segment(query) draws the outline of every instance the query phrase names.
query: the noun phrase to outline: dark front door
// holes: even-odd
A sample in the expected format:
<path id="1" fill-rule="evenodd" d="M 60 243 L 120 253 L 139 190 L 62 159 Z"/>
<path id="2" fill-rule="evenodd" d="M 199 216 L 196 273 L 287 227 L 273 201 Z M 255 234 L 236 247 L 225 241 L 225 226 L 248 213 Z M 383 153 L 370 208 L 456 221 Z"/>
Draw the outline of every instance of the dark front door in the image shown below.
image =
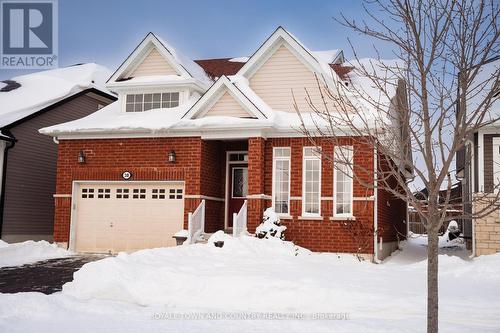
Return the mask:
<path id="1" fill-rule="evenodd" d="M 228 227 L 233 227 L 233 213 L 238 213 L 242 206 L 247 195 L 248 189 L 248 168 L 247 164 L 230 164 L 229 169 L 229 189 L 228 216 Z"/>

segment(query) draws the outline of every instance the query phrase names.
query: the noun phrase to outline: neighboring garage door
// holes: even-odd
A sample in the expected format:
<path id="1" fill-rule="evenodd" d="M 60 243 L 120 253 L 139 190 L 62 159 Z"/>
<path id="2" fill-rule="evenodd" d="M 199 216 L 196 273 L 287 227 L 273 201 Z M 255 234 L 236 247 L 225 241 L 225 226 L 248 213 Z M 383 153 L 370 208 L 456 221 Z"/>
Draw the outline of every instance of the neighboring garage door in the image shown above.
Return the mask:
<path id="1" fill-rule="evenodd" d="M 133 251 L 148 248 L 171 246 L 175 246 L 175 240 L 171 237 L 183 227 L 184 203 L 184 186 L 182 182 L 170 183 L 128 183 L 82 183 L 76 188 L 78 196 L 76 210 L 76 223 L 74 227 L 75 251 L 79 252 L 114 253 L 121 251 Z"/>

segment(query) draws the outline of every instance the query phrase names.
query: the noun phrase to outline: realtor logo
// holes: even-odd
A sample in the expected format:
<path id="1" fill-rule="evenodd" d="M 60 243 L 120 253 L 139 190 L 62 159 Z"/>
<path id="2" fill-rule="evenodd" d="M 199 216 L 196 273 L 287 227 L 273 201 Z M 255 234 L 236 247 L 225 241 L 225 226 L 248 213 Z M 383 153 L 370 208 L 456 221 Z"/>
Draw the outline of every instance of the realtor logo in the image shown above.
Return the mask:
<path id="1" fill-rule="evenodd" d="M 0 0 L 1 37 L 0 50 L 0 68 L 9 69 L 28 69 L 33 68 L 44 69 L 57 67 L 58 36 L 57 35 L 57 0 L 28 0 L 26 1 Z"/>

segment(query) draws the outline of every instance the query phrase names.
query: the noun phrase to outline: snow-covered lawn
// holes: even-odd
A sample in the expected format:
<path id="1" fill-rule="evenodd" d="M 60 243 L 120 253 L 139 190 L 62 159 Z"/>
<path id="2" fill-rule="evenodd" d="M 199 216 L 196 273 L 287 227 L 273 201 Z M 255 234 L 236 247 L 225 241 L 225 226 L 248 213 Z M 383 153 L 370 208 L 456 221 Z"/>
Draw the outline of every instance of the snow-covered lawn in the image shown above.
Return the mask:
<path id="1" fill-rule="evenodd" d="M 0 294 L 0 332 L 50 331 L 55 332 L 227 332 L 367 332 L 425 332 L 426 286 L 425 237 L 409 240 L 402 251 L 380 265 L 359 261 L 352 256 L 314 253 L 275 239 L 261 240 L 249 237 L 227 239 L 223 248 L 203 244 L 140 251 L 132 254 L 123 254 L 87 264 L 75 274 L 74 281 L 65 285 L 62 292 L 48 296 L 38 293 Z M 463 256 L 440 255 L 440 332 L 498 332 L 500 328 L 500 254 L 466 260 L 462 251 L 453 249 L 446 250 Z M 229 320 L 220 318 L 250 315 L 271 318 L 313 316 L 318 313 L 341 317 L 347 313 L 348 320 Z M 217 320 L 185 320 L 178 317 L 201 316 L 219 316 Z"/>
<path id="2" fill-rule="evenodd" d="M 15 266 L 31 263 L 42 260 L 64 257 L 71 255 L 72 253 L 46 241 L 29 241 L 9 244 L 1 240 L 0 241 L 0 267 Z"/>

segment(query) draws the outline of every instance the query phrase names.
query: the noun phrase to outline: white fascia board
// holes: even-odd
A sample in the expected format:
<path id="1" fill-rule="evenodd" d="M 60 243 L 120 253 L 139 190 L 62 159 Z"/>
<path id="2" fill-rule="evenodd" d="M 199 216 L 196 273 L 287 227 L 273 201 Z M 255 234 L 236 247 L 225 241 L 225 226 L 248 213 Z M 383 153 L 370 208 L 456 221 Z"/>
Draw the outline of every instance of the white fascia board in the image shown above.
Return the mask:
<path id="1" fill-rule="evenodd" d="M 206 86 L 201 84 L 198 80 L 191 78 L 186 78 L 186 79 L 171 81 L 173 82 L 162 82 L 158 83 L 152 82 L 146 82 L 126 83 L 127 81 L 120 82 L 108 84 L 107 86 L 117 92 L 121 92 L 138 91 L 138 89 L 151 89 L 158 90 L 162 88 L 167 88 L 170 90 L 175 88 L 184 89 L 189 88 L 203 93 L 207 90 Z"/>
<path id="2" fill-rule="evenodd" d="M 191 108 L 181 119 L 192 119 L 197 116 L 202 115 L 211 107 L 212 107 L 223 94 L 223 89 L 227 89 L 233 98 L 246 110 L 252 115 L 259 119 L 265 118 L 264 114 L 249 100 L 247 96 L 242 93 L 226 76 L 221 76 L 210 88 Z"/>
<path id="3" fill-rule="evenodd" d="M 249 137 L 282 138 L 290 137 L 295 138 L 306 137 L 303 133 L 292 128 L 288 129 L 278 129 L 274 128 L 270 125 L 264 125 L 251 127 L 238 125 L 231 126 L 233 127 L 221 126 L 206 127 L 199 129 L 187 129 L 183 128 L 177 129 L 173 128 L 155 131 L 145 130 L 100 131 L 96 131 L 63 133 L 51 133 L 46 135 L 56 137 L 60 140 L 93 139 L 111 139 L 118 138 L 122 139 L 133 138 L 168 137 L 201 137 L 205 139 L 233 139 Z M 357 136 L 356 134 L 343 129 L 342 136 Z M 320 137 L 323 135 L 316 130 L 311 130 L 309 135 Z"/>

